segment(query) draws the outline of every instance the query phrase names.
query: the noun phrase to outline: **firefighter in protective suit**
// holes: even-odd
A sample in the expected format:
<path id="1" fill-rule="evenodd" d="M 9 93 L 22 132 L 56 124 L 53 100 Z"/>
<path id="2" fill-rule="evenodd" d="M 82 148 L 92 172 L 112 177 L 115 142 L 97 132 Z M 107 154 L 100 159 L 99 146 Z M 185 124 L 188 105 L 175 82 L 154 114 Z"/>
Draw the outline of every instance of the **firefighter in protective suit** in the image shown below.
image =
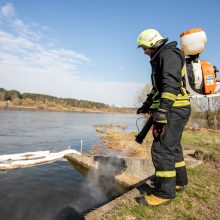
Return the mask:
<path id="1" fill-rule="evenodd" d="M 184 69 L 185 61 L 185 57 L 181 50 L 177 48 L 177 44 L 175 41 L 168 43 L 168 39 L 161 36 L 161 35 L 157 30 L 151 29 L 147 29 L 140 33 L 137 40 L 137 46 L 142 48 L 146 55 L 150 56 L 151 60 L 152 71 L 151 78 L 153 87 L 146 100 L 141 107 L 137 110 L 137 114 L 144 113 L 153 113 L 153 133 L 154 139 L 151 151 L 152 159 L 155 169 L 154 189 L 153 194 L 140 197 L 140 203 L 147 205 L 156 206 L 170 202 L 174 198 L 177 192 L 183 191 L 185 187 L 188 183 L 186 170 L 181 143 L 181 139 L 184 128 L 190 116 L 191 110 L 189 97 L 185 87 Z"/>

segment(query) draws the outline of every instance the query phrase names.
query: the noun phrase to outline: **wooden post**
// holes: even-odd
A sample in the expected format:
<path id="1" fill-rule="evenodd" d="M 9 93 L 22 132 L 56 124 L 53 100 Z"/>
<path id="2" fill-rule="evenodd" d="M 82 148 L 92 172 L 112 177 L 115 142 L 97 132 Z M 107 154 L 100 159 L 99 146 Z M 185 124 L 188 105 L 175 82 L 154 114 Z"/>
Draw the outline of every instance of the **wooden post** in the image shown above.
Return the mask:
<path id="1" fill-rule="evenodd" d="M 208 104 L 207 115 L 206 119 L 207 119 L 208 128 L 211 128 L 211 122 L 210 119 L 211 121 L 210 117 L 211 109 L 210 100 L 208 96 L 207 98 Z"/>
<path id="2" fill-rule="evenodd" d="M 217 130 L 218 126 L 217 128 L 217 121 L 216 114 L 214 114 L 214 122 L 213 120 L 214 126 L 214 130 Z"/>
<path id="3" fill-rule="evenodd" d="M 82 153 L 83 141 L 81 138 L 81 151 L 80 152 Z"/>

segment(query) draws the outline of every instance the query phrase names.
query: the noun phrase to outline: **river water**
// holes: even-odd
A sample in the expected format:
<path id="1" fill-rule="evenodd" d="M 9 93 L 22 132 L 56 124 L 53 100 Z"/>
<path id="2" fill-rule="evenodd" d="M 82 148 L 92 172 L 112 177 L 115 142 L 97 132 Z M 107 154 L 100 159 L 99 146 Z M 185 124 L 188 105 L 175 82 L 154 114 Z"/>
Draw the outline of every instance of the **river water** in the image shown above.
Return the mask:
<path id="1" fill-rule="evenodd" d="M 0 220 L 57 220 L 78 219 L 78 215 L 105 202 L 109 199 L 105 192 L 97 181 L 92 181 L 75 169 L 69 162 L 63 160 L 52 163 L 28 168 L 13 170 L 5 172 L 0 172 Z M 67 149 L 69 146 L 73 149 L 80 150 L 80 140 L 83 139 L 83 150 L 88 150 L 100 142 L 99 138 L 99 134 L 96 133 L 94 125 L 99 124 L 106 124 L 110 123 L 123 125 L 128 127 L 128 131 L 132 131 L 136 130 L 136 115 L 122 114 L 75 113 L 63 112 L 20 111 L 16 111 L 0 110 L 0 155 L 14 153 L 20 153 L 30 151 L 50 150 L 55 152 Z"/>

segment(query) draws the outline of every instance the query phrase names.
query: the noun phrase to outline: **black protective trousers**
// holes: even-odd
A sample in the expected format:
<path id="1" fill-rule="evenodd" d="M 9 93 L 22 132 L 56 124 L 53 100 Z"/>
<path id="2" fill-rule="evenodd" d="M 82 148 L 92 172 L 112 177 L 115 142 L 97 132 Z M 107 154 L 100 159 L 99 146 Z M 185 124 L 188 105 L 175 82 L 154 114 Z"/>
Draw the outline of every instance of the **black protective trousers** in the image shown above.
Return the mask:
<path id="1" fill-rule="evenodd" d="M 154 190 L 153 194 L 161 198 L 170 199 L 175 198 L 176 192 L 176 185 L 181 186 L 187 185 L 188 183 L 186 169 L 183 156 L 183 152 L 181 144 L 182 133 L 191 113 L 190 105 L 186 107 L 173 108 L 169 111 L 168 118 L 168 122 L 165 126 L 165 134 L 161 137 L 154 138 L 151 151 L 153 163 L 155 168 Z"/>

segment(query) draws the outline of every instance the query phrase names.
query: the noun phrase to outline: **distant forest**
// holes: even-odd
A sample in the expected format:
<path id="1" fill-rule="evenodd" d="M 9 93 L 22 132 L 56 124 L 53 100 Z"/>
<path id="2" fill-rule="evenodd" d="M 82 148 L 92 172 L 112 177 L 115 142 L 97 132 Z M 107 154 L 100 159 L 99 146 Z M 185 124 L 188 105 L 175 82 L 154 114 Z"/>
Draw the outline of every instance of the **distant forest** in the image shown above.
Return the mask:
<path id="1" fill-rule="evenodd" d="M 90 101 L 86 100 L 81 100 L 70 98 L 60 98 L 53 96 L 41 94 L 33 93 L 20 93 L 19 91 L 15 90 L 7 90 L 3 88 L 0 88 L 0 101 L 5 101 L 20 102 L 21 104 L 28 101 L 29 103 L 33 102 L 40 103 L 52 103 L 55 105 L 59 105 L 73 107 L 81 108 L 96 109 L 110 109 L 114 111 L 125 112 L 123 111 L 129 112 L 133 110 L 132 108 L 120 108 L 108 105 L 103 103 Z"/>

